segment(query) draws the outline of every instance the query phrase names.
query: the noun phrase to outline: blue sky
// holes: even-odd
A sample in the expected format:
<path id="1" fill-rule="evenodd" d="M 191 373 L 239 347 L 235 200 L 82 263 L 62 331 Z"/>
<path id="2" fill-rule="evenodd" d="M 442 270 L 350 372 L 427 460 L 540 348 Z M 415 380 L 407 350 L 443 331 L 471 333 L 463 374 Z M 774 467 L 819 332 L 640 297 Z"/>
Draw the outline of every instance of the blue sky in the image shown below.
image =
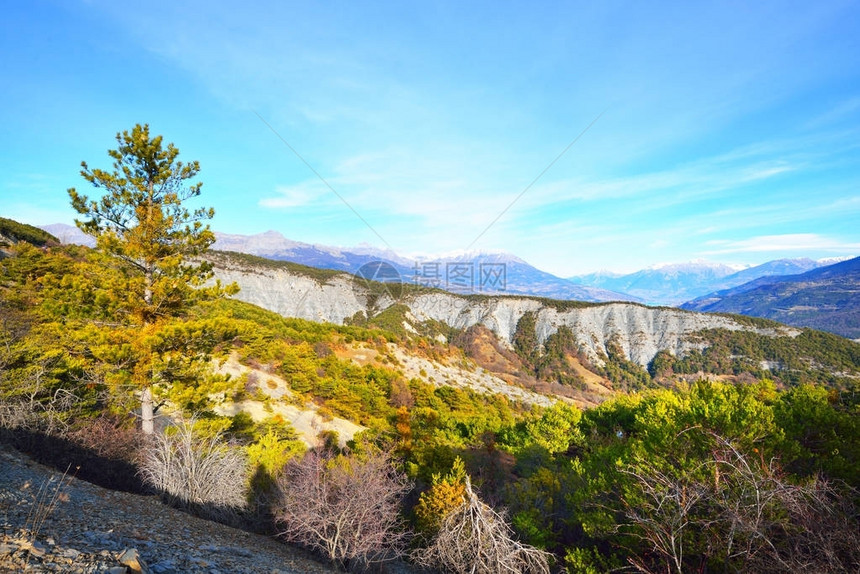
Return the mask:
<path id="1" fill-rule="evenodd" d="M 657 263 L 698 259 L 747 264 L 783 257 L 829 257 L 860 253 L 860 2 L 643 2 L 256 3 L 250 8 L 220 2 L 50 2 L 5 2 L 0 30 L 0 215 L 35 224 L 73 221 L 65 189 L 87 189 L 78 173 L 81 160 L 105 169 L 116 132 L 144 122 L 201 165 L 202 203 L 215 208 L 214 230 L 250 234 L 273 229 L 299 241 L 346 246 L 368 243 L 407 254 L 435 254 L 467 249 L 506 250 L 560 276 L 603 269 L 630 271 Z M 289 143 L 362 218 L 357 217 L 277 136 Z M 584 130 L 580 138 L 529 188 L 530 183 Z"/>

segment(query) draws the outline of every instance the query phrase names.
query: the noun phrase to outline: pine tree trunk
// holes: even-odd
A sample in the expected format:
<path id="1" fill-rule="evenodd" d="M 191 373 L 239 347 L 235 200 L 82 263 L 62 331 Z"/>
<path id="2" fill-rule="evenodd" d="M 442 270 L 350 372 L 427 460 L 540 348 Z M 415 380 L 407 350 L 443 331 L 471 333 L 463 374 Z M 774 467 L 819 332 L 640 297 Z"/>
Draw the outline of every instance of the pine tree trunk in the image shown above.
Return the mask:
<path id="1" fill-rule="evenodd" d="M 152 295 L 153 273 L 152 269 L 148 266 L 145 272 L 144 277 L 145 281 L 144 288 L 144 302 L 146 307 L 145 312 L 148 318 L 149 307 L 152 302 Z"/>
<path id="2" fill-rule="evenodd" d="M 152 435 L 154 432 L 154 413 L 153 400 L 151 386 L 147 386 L 142 390 L 141 397 L 141 408 L 142 432 L 146 435 Z M 149 313 L 152 300 L 152 294 L 153 274 L 151 265 L 147 264 L 144 275 L 144 323 L 143 321 L 144 332 L 148 332 L 148 324 L 150 317 Z M 150 348 L 147 356 L 147 360 L 152 361 L 152 354 Z"/>
<path id="3" fill-rule="evenodd" d="M 151 387 L 148 386 L 143 389 L 141 396 L 141 407 L 142 429 L 143 433 L 149 435 L 154 434 L 154 408 Z"/>

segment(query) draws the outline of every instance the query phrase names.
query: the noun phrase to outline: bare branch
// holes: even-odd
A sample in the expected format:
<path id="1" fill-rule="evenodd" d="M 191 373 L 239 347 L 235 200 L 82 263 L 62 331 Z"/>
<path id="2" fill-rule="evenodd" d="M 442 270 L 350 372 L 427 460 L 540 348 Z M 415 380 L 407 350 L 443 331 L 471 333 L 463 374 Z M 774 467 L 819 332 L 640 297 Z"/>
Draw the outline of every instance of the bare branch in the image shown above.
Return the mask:
<path id="1" fill-rule="evenodd" d="M 410 487 L 405 477 L 394 470 L 387 454 L 375 454 L 362 461 L 353 456 L 333 457 L 312 450 L 300 460 L 290 462 L 279 480 L 281 499 L 275 510 L 276 520 L 285 527 L 282 536 L 321 553 L 340 566 L 355 569 L 364 569 L 373 564 L 401 556 L 406 539 L 405 529 L 399 514 L 402 497 Z"/>
<path id="2" fill-rule="evenodd" d="M 471 486 L 470 480 L 466 476 L 466 497 L 463 505 L 444 519 L 441 528 L 430 546 L 412 553 L 417 564 L 430 568 L 438 568 L 458 574 L 536 573 L 550 574 L 549 562 L 551 555 L 543 551 L 517 541 L 513 537 L 513 533 L 504 516 L 480 501 Z"/>

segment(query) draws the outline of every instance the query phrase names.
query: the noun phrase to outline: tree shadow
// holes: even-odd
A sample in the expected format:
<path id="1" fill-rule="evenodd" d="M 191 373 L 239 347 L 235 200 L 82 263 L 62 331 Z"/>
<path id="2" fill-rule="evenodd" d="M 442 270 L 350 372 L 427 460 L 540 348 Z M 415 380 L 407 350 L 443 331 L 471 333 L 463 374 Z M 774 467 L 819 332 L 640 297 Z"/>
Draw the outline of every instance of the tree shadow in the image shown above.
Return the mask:
<path id="1" fill-rule="evenodd" d="M 256 468 L 250 479 L 250 486 L 248 497 L 250 527 L 254 532 L 272 536 L 278 534 L 278 530 L 276 522 L 275 509 L 279 495 L 276 481 L 265 468 L 263 464 L 257 464 Z"/>
<path id="2" fill-rule="evenodd" d="M 138 475 L 136 466 L 129 460 L 120 460 L 103 456 L 92 449 L 65 438 L 25 429 L 13 429 L 0 433 L 0 440 L 39 463 L 61 472 L 69 471 L 75 477 L 108 489 L 138 494 L 152 494 L 151 490 L 145 485 Z M 129 459 L 133 457 L 135 453 L 129 453 Z"/>

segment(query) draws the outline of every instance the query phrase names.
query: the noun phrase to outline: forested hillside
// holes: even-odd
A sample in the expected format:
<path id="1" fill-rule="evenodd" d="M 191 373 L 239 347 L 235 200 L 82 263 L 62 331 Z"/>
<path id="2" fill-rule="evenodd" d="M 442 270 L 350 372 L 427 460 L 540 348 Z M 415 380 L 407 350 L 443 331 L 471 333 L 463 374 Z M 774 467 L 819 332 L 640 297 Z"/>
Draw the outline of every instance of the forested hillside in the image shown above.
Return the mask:
<path id="1" fill-rule="evenodd" d="M 48 244 L 55 245 L 59 245 L 59 240 L 48 232 L 33 226 L 25 224 L 6 218 L 0 217 L 0 249 L 5 248 L 12 244 L 23 241 L 39 246 Z"/>
<path id="2" fill-rule="evenodd" d="M 21 242 L 2 263 L 2 423 L 5 437 L 25 448 L 35 432 L 67 441 L 76 448 L 41 453 L 55 462 L 82 464 L 78 475 L 131 488 L 160 489 L 172 503 L 263 529 L 273 518 L 291 526 L 292 538 L 349 568 L 404 548 L 393 538 L 355 554 L 326 554 L 301 528 L 322 509 L 305 508 L 300 516 L 259 503 L 267 489 L 306 487 L 307 472 L 322 459 L 325 480 L 338 481 L 343 496 L 353 497 L 370 479 L 361 472 L 397 472 L 395 482 L 382 481 L 380 488 L 393 488 L 389 508 L 415 532 L 413 559 L 446 569 L 435 540 L 458 523 L 458 504 L 470 502 L 469 492 L 507 514 L 512 561 L 528 570 L 548 558 L 551 569 L 596 573 L 624 566 L 652 572 L 660 569 L 765 572 L 813 570 L 837 572 L 858 564 L 857 517 L 849 487 L 857 487 L 858 459 L 857 345 L 812 330 L 783 339 L 741 332 L 702 332 L 703 351 L 682 357 L 660 354 L 648 371 L 610 352 L 600 367 L 588 362 L 564 328 L 539 346 L 529 315 L 518 323 L 512 349 L 478 331 L 445 331 L 449 342 L 401 330 L 400 334 L 380 328 L 381 320 L 364 319 L 361 326 L 342 326 L 285 318 L 255 306 L 227 299 L 204 301 L 160 325 L 148 336 L 168 376 L 154 390 L 162 422 L 194 418 L 187 439 L 204 452 L 231 452 L 235 472 L 219 476 L 218 491 L 190 493 L 155 480 L 139 482 L 134 467 L 157 459 L 135 429 L 138 388 L 129 385 L 137 334 L 123 327 L 122 274 L 95 251 L 79 247 L 39 248 Z M 560 396 L 599 378 L 605 390 L 599 407 L 582 410 L 562 402 L 550 408 L 525 407 L 508 399 L 405 376 L 393 348 L 434 361 L 477 361 L 491 340 L 498 373 Z M 313 456 L 277 410 L 281 401 L 317 407 L 366 428 L 342 449 L 336 436 L 322 436 Z M 230 357 L 289 381 L 290 393 L 279 398 L 267 393 L 267 380 L 216 375 L 211 363 Z M 246 412 L 219 417 L 217 406 L 256 399 L 272 413 L 259 421 Z M 702 373 L 721 373 L 726 382 L 697 381 Z M 549 555 L 528 553 L 542 547 Z"/>
<path id="3" fill-rule="evenodd" d="M 215 275 L 226 283 L 235 281 L 241 288 L 236 297 L 284 315 L 337 323 L 374 325 L 408 338 L 417 334 L 446 341 L 449 348 L 459 348 L 486 370 L 510 382 L 550 392 L 573 398 L 583 404 L 595 404 L 613 390 L 628 390 L 704 376 L 770 378 L 785 384 L 814 379 L 839 386 L 859 374 L 857 356 L 860 346 L 842 338 L 815 331 L 792 328 L 770 321 L 740 316 L 705 314 L 625 303 L 600 304 L 521 297 L 462 296 L 409 285 L 382 285 L 358 281 L 346 274 L 243 255 L 216 253 L 209 255 Z M 518 359 L 503 356 L 516 348 Z"/>

